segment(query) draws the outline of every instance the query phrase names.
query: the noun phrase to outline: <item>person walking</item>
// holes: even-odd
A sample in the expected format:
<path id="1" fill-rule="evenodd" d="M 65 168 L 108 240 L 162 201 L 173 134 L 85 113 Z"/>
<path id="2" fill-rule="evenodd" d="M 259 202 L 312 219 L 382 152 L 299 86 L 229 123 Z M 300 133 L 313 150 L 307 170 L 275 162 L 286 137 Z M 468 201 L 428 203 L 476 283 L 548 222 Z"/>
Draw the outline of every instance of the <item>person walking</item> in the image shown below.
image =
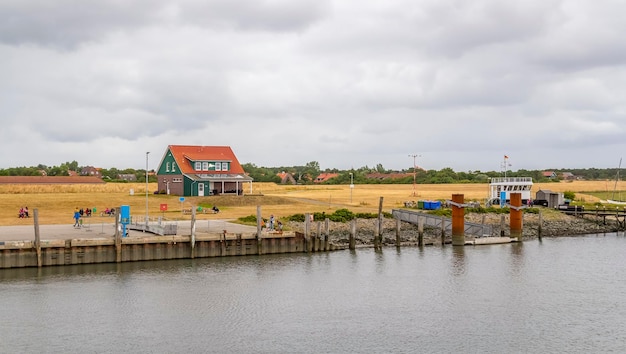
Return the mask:
<path id="1" fill-rule="evenodd" d="M 79 219 L 80 221 L 80 210 L 77 208 L 75 208 L 74 215 L 75 222 L 74 225 L 75 228 L 79 228 L 80 226 Z"/>

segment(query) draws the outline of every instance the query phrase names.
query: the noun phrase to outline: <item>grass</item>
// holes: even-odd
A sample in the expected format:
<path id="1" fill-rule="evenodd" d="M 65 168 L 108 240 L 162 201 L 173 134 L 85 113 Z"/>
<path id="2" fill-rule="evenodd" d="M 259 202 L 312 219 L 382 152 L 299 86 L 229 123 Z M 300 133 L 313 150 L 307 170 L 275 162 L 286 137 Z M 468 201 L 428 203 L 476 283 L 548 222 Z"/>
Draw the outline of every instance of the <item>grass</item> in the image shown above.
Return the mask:
<path id="1" fill-rule="evenodd" d="M 148 198 L 148 213 L 152 216 L 163 216 L 169 219 L 190 219 L 190 215 L 182 215 L 181 210 L 199 206 L 206 208 L 216 205 L 220 210 L 220 214 L 199 214 L 198 219 L 234 219 L 245 216 L 256 215 L 257 206 L 261 206 L 263 217 L 267 217 L 272 214 L 279 218 L 299 213 L 332 212 L 338 209 L 346 208 L 356 213 L 374 213 L 378 211 L 379 200 L 383 196 L 383 210 L 388 212 L 392 209 L 402 207 L 406 201 L 450 199 L 452 194 L 464 194 L 466 201 L 474 200 L 483 201 L 487 196 L 488 184 L 461 184 L 417 185 L 414 197 L 412 185 L 358 185 L 351 191 L 348 185 L 307 185 L 303 186 L 281 185 L 270 183 L 253 183 L 252 190 L 245 190 L 246 196 L 230 196 L 186 197 L 182 204 L 178 196 L 156 195 L 149 193 Z M 126 183 L 122 184 L 109 183 L 101 185 L 0 185 L 0 225 L 32 225 L 32 220 L 17 218 L 19 207 L 28 206 L 32 216 L 34 208 L 38 209 L 40 224 L 65 224 L 73 223 L 72 219 L 74 208 L 95 208 L 96 212 L 92 218 L 93 223 L 112 221 L 110 217 L 100 217 L 100 212 L 107 207 L 117 208 L 121 205 L 130 205 L 132 215 L 145 215 L 146 207 L 146 183 Z M 615 182 L 599 181 L 576 181 L 563 183 L 537 184 L 533 187 L 533 193 L 542 188 L 557 192 L 574 191 L 579 201 L 593 205 L 602 199 L 595 192 L 606 190 L 609 182 L 612 191 Z M 149 192 L 158 189 L 154 182 L 148 185 Z M 167 211 L 160 211 L 160 204 L 167 204 Z"/>

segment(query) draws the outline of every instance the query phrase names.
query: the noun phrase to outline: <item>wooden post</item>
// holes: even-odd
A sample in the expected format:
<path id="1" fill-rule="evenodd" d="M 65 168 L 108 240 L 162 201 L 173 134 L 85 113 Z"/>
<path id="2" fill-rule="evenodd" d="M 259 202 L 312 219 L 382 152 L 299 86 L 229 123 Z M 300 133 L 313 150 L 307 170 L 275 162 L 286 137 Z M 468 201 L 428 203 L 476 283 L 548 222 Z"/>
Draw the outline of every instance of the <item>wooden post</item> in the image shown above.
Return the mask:
<path id="1" fill-rule="evenodd" d="M 190 246 L 190 258 L 193 259 L 195 258 L 195 243 L 196 213 L 196 208 L 192 206 L 191 225 Z"/>
<path id="2" fill-rule="evenodd" d="M 378 242 L 379 226 L 380 224 L 378 219 L 375 219 L 374 222 L 374 230 L 373 241 L 375 250 L 378 250 Z"/>
<path id="3" fill-rule="evenodd" d="M 423 241 L 424 233 L 424 217 L 420 215 L 419 217 L 418 215 L 418 247 L 422 247 L 424 245 Z"/>
<path id="4" fill-rule="evenodd" d="M 349 245 L 349 249 L 351 250 L 355 250 L 355 246 L 356 228 L 356 219 L 352 219 L 350 224 L 350 228 Z"/>
<path id="5" fill-rule="evenodd" d="M 329 226 L 329 222 L 330 222 L 329 218 L 326 218 L 325 221 L 325 232 L 324 247 L 324 251 L 328 251 L 330 250 L 329 243 L 329 231 L 330 233 Z"/>
<path id="6" fill-rule="evenodd" d="M 505 236 L 505 215 L 503 214 L 501 215 L 500 226 L 500 236 L 503 237 Z"/>
<path id="7" fill-rule="evenodd" d="M 310 220 L 311 214 L 307 213 L 305 215 L 305 225 L 304 223 L 305 229 L 305 239 L 306 249 L 309 253 L 313 251 L 313 243 L 311 239 L 311 224 Z"/>
<path id="8" fill-rule="evenodd" d="M 262 245 L 262 221 L 261 206 L 259 205 L 258 204 L 256 213 L 257 223 L 257 238 L 256 236 L 257 244 L 257 254 L 259 255 L 263 254 Z"/>
<path id="9" fill-rule="evenodd" d="M 538 238 L 541 242 L 542 238 L 542 212 L 540 211 L 538 215 Z"/>
<path id="10" fill-rule="evenodd" d="M 397 247 L 401 247 L 401 239 L 400 234 L 401 224 L 401 220 L 398 218 L 396 218 L 396 245 Z"/>
<path id="11" fill-rule="evenodd" d="M 462 246 L 465 244 L 464 227 L 464 194 L 453 194 L 452 197 L 452 246 Z"/>
<path id="12" fill-rule="evenodd" d="M 34 223 L 35 239 L 35 243 L 37 258 L 37 265 L 38 267 L 42 267 L 41 246 L 40 233 L 38 217 L 38 209 L 34 207 L 33 212 Z"/>
<path id="13" fill-rule="evenodd" d="M 510 198 L 511 203 L 510 214 L 510 237 L 516 239 L 521 242 L 522 240 L 522 220 L 523 210 L 521 209 L 522 205 L 521 193 L 511 193 Z"/>
<path id="14" fill-rule="evenodd" d="M 122 261 L 122 244 L 120 228 L 119 222 L 121 213 L 120 215 L 119 213 L 115 215 L 115 231 L 114 238 L 115 236 L 116 257 L 116 262 L 119 263 Z M 118 208 L 118 212 L 120 210 L 119 206 Z"/>
<path id="15" fill-rule="evenodd" d="M 376 243 L 375 241 L 375 246 L 376 248 L 376 244 L 380 249 L 382 247 L 383 223 L 383 215 L 382 211 L 383 207 L 383 197 L 380 197 L 379 201 L 378 220 L 378 233 L 376 238 L 378 242 Z"/>

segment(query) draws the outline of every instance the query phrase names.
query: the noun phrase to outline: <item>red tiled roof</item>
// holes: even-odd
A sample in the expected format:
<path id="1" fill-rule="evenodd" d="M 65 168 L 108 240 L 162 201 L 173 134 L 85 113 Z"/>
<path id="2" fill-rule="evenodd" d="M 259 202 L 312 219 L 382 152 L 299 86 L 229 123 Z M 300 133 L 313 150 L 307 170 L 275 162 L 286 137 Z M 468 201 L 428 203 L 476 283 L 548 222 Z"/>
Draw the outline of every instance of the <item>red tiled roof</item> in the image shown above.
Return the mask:
<path id="1" fill-rule="evenodd" d="M 101 178 L 92 176 L 0 176 L 0 184 L 99 184 L 106 183 Z"/>
<path id="2" fill-rule="evenodd" d="M 321 183 L 326 181 L 332 178 L 338 177 L 340 175 L 336 173 L 322 173 L 313 181 L 316 183 Z"/>
<path id="3" fill-rule="evenodd" d="M 214 174 L 244 174 L 245 172 L 232 150 L 229 146 L 199 146 L 177 145 L 169 145 L 169 149 L 180 168 L 183 173 L 190 174 L 197 173 L 189 161 L 203 161 L 230 162 L 230 171 L 210 171 Z"/>

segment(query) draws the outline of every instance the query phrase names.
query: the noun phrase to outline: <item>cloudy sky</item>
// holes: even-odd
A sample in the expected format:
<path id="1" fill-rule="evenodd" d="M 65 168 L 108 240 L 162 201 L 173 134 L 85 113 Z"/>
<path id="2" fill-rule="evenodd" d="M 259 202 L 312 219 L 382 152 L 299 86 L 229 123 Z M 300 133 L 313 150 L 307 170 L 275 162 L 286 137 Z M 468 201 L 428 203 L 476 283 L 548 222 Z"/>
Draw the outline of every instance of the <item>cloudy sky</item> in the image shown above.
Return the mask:
<path id="1" fill-rule="evenodd" d="M 3 0 L 0 4 L 0 168 L 42 164 L 55 166 L 67 161 L 107 168 L 145 168 L 145 151 L 150 151 L 150 168 L 156 168 L 168 144 L 230 145 L 241 162 L 265 166 L 303 165 L 316 160 L 322 169 L 383 165 L 387 170 L 412 168 L 415 153 L 417 165 L 430 169 L 498 171 L 506 154 L 513 169 L 615 167 L 626 154 L 626 1 L 543 0 L 509 1 L 493 0 L 298 0 L 140 0 L 136 1 L 66 0 Z"/>

